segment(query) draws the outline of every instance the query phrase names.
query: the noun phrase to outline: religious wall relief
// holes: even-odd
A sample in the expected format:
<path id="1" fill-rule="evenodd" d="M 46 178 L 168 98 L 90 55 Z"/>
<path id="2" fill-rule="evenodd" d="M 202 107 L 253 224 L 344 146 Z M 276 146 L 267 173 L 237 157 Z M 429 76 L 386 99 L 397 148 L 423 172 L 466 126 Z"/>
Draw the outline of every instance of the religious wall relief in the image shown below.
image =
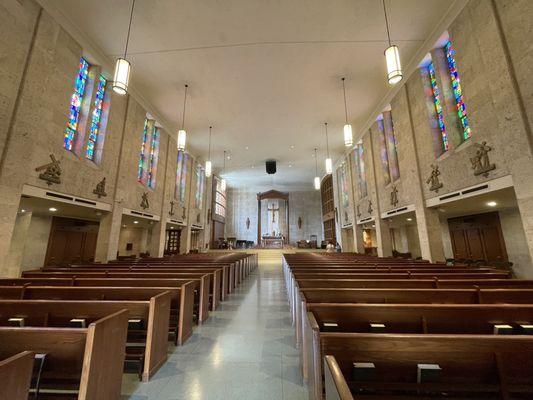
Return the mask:
<path id="1" fill-rule="evenodd" d="M 171 200 L 169 204 L 170 204 L 169 216 L 173 216 L 175 214 L 174 212 L 174 208 L 175 202 Z"/>
<path id="2" fill-rule="evenodd" d="M 372 202 L 369 198 L 368 202 L 368 206 L 367 210 L 369 215 L 371 215 L 373 211 L 372 204 Z"/>
<path id="3" fill-rule="evenodd" d="M 61 182 L 61 175 L 62 171 L 60 165 L 60 161 L 56 159 L 54 155 L 50 153 L 51 162 L 36 168 L 35 171 L 39 172 L 40 171 L 44 171 L 39 174 L 39 178 L 47 182 L 48 185 L 52 185 L 53 183 L 60 184 Z"/>
<path id="4" fill-rule="evenodd" d="M 470 159 L 475 176 L 482 175 L 485 177 L 488 177 L 490 171 L 496 168 L 495 164 L 491 164 L 488 153 L 493 149 L 485 143 L 487 141 L 483 141 L 481 144 L 475 143 L 476 149 L 477 147 L 475 156 Z"/>
<path id="5" fill-rule="evenodd" d="M 140 207 L 144 209 L 142 210 L 145 210 L 150 207 L 149 206 L 148 194 L 147 192 L 143 192 L 141 198 L 141 200 Z"/>
<path id="6" fill-rule="evenodd" d="M 105 184 L 106 186 L 105 176 L 101 181 L 96 184 L 96 188 L 93 191 L 94 194 L 98 196 L 98 198 L 107 196 L 107 194 L 105 191 Z"/>
<path id="7" fill-rule="evenodd" d="M 247 217 L 246 222 L 246 229 L 249 230 L 250 226 L 250 219 L 251 218 Z"/>
<path id="8" fill-rule="evenodd" d="M 443 187 L 443 185 L 440 181 L 439 177 L 441 173 L 440 173 L 438 165 L 434 164 L 431 165 L 432 171 L 426 182 L 430 186 L 429 189 L 431 191 L 435 191 L 437 194 L 439 189 Z"/>
<path id="9" fill-rule="evenodd" d="M 392 187 L 392 190 L 390 194 L 390 204 L 395 207 L 396 207 L 399 202 L 398 197 L 398 190 L 396 186 L 394 184 Z"/>
<path id="10" fill-rule="evenodd" d="M 302 226 L 302 219 L 300 215 L 298 218 L 298 223 L 297 221 L 298 225 L 298 229 L 301 230 Z"/>

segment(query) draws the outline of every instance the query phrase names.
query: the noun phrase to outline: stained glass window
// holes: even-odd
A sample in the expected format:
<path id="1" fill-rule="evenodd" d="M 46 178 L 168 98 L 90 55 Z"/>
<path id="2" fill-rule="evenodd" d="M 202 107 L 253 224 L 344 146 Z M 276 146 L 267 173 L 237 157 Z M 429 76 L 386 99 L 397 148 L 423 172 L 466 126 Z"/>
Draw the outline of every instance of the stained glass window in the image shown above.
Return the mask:
<path id="1" fill-rule="evenodd" d="M 380 148 L 380 156 L 382 167 L 383 177 L 385 186 L 389 184 L 391 180 L 389 168 L 389 161 L 388 157 L 387 144 L 384 130 L 383 115 L 377 122 Z"/>
<path id="2" fill-rule="evenodd" d="M 89 63 L 82 57 L 79 64 L 77 77 L 75 82 L 74 91 L 71 98 L 69 117 L 64 139 L 64 148 L 72 152 L 75 143 L 82 103 L 85 92 L 89 67 Z"/>
<path id="3" fill-rule="evenodd" d="M 139 182 L 148 187 L 154 190 L 156 183 L 156 178 L 159 144 L 159 130 L 155 125 L 155 121 L 147 119 L 145 121 L 142 136 L 142 141 L 138 164 L 138 173 L 137 177 Z"/>
<path id="4" fill-rule="evenodd" d="M 157 162 L 158 158 L 159 146 L 159 129 L 155 125 L 152 129 L 152 133 L 151 137 L 150 148 L 149 162 L 148 171 L 148 187 L 154 189 L 156 185 Z"/>
<path id="5" fill-rule="evenodd" d="M 452 83 L 452 87 L 456 103 L 457 110 L 463 133 L 463 140 L 468 140 L 471 136 L 471 131 L 468 119 L 461 86 L 459 75 L 457 69 L 455 58 L 455 50 L 450 40 L 445 46 L 445 51 L 448 63 L 448 67 Z"/>
<path id="6" fill-rule="evenodd" d="M 149 132 L 149 120 L 145 119 L 144 127 L 142 136 L 142 140 L 140 153 L 138 165 L 138 181 L 143 184 L 146 182 L 145 177 L 146 166 L 147 156 L 146 158 L 147 152 L 147 148 Z"/>
<path id="7" fill-rule="evenodd" d="M 87 145 L 86 152 L 86 157 L 91 160 L 94 160 L 95 156 L 95 151 L 97 142 L 99 138 L 99 131 L 100 131 L 102 115 L 104 103 L 104 99 L 107 81 L 101 74 L 98 80 L 98 84 L 94 102 L 94 106 L 91 121 L 90 132 Z"/>
<path id="8" fill-rule="evenodd" d="M 388 163 L 389 167 L 390 177 L 393 182 L 399 178 L 400 174 L 398 162 L 396 137 L 395 137 L 393 121 L 391 111 L 386 111 L 388 112 L 383 112 L 383 117 L 384 129 L 387 146 Z"/>
<path id="9" fill-rule="evenodd" d="M 436 74 L 433 62 L 430 62 L 427 68 L 432 92 L 432 96 L 436 115 L 438 124 L 442 139 L 442 146 L 445 153 L 449 148 L 448 138 L 445 125 L 442 105 L 441 100 L 440 91 L 437 83 Z"/>
<path id="10" fill-rule="evenodd" d="M 203 197 L 205 186 L 205 176 L 203 168 L 199 163 L 196 168 L 196 186 L 195 205 L 197 209 L 202 209 L 203 203 Z"/>
<path id="11" fill-rule="evenodd" d="M 337 178 L 339 189 L 340 196 L 341 206 L 346 209 L 349 207 L 349 193 L 346 164 L 347 163 L 343 162 L 337 171 Z"/>
<path id="12" fill-rule="evenodd" d="M 188 154 L 182 151 L 178 151 L 177 162 L 176 182 L 175 193 L 175 198 L 183 203 L 185 202 L 186 188 L 186 183 L 188 174 L 189 156 Z"/>
<path id="13" fill-rule="evenodd" d="M 217 177 L 215 177 L 215 204 L 214 211 L 215 209 L 215 214 L 221 217 L 225 217 L 226 215 L 226 194 L 225 190 L 222 189 L 221 179 Z"/>
<path id="14" fill-rule="evenodd" d="M 364 155 L 364 148 L 363 143 L 359 143 L 356 147 L 354 154 L 355 162 L 357 170 L 357 179 L 359 191 L 359 198 L 363 198 L 367 196 L 367 188 L 365 168 Z"/>

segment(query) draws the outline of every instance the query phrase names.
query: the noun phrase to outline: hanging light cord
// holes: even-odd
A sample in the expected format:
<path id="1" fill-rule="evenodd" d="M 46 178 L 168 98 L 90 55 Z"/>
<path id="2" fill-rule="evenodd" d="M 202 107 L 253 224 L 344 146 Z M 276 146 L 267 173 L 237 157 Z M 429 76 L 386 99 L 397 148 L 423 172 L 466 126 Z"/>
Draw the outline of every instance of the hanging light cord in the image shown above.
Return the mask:
<path id="1" fill-rule="evenodd" d="M 327 157 L 328 159 L 329 157 L 329 146 L 328 131 L 327 124 L 328 126 L 327 122 L 325 122 L 325 126 L 326 140 Z"/>
<path id="2" fill-rule="evenodd" d="M 132 21 L 135 3 L 135 0 L 133 0 L 132 3 L 131 11 L 130 16 L 129 25 L 128 29 L 126 42 L 124 54 L 124 59 L 126 59 L 126 58 L 128 47 L 130 36 Z"/>
<path id="3" fill-rule="evenodd" d="M 211 150 L 211 136 L 212 126 L 210 126 L 209 129 L 209 137 L 208 154 L 208 158 L 210 162 L 211 156 L 210 158 Z"/>
<path id="4" fill-rule="evenodd" d="M 186 106 L 187 94 L 188 86 L 189 85 L 185 84 L 184 102 L 183 106 L 182 123 L 181 129 L 183 130 L 184 129 L 185 115 Z"/>
<path id="5" fill-rule="evenodd" d="M 318 176 L 318 169 L 317 152 L 317 148 L 314 149 L 315 153 L 315 175 Z"/>
<path id="6" fill-rule="evenodd" d="M 342 80 L 343 88 L 344 99 L 345 113 L 345 120 L 346 124 L 348 123 L 347 112 L 346 92 L 345 89 L 345 79 L 343 76 Z"/>
<path id="7" fill-rule="evenodd" d="M 387 14 L 385 3 L 385 0 L 383 0 L 383 6 L 385 19 L 386 25 L 387 34 L 388 38 L 389 47 L 391 46 L 391 42 L 390 35 L 388 19 Z"/>

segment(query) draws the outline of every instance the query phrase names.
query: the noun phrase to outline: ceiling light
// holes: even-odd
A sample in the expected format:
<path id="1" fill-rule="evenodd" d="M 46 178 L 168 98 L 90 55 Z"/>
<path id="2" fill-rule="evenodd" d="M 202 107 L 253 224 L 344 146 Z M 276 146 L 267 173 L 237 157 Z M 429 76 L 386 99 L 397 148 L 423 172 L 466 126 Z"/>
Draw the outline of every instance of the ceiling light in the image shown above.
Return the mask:
<path id="1" fill-rule="evenodd" d="M 136 221 L 133 221 L 134 224 L 138 224 L 139 222 L 135 220 Z"/>
<path id="2" fill-rule="evenodd" d="M 121 226 L 125 228 L 128 226 L 125 224 L 123 225 Z"/>
<path id="3" fill-rule="evenodd" d="M 209 136 L 208 155 L 208 160 L 206 161 L 205 170 L 205 175 L 208 179 L 211 176 L 212 172 L 211 153 L 211 142 L 212 126 L 210 126 L 209 129 Z"/>
<path id="4" fill-rule="evenodd" d="M 412 220 L 412 218 L 407 218 L 406 220 L 409 222 L 413 221 Z"/>
<path id="5" fill-rule="evenodd" d="M 289 164 L 288 167 L 291 168 L 292 168 L 292 164 Z"/>
<path id="6" fill-rule="evenodd" d="M 493 207 L 497 206 L 497 202 L 493 201 L 490 201 L 486 203 L 487 205 L 488 206 Z"/>
<path id="7" fill-rule="evenodd" d="M 187 135 L 184 126 L 185 119 L 186 105 L 188 86 L 189 85 L 185 84 L 184 97 L 183 107 L 181 128 L 178 132 L 177 145 L 177 149 L 183 151 L 185 150 L 186 144 L 186 137 Z"/>
<path id="8" fill-rule="evenodd" d="M 315 171 L 314 186 L 315 190 L 320 190 L 320 179 L 318 175 L 318 167 L 317 152 L 317 148 L 314 149 L 315 165 Z"/>
<path id="9" fill-rule="evenodd" d="M 56 210 L 58 209 L 54 207 L 50 207 L 49 210 L 49 211 L 54 212 L 58 211 Z"/>
<path id="10" fill-rule="evenodd" d="M 172 227 L 171 225 L 170 229 L 174 229 L 173 225 Z"/>
<path id="11" fill-rule="evenodd" d="M 133 0 L 131 10 L 129 23 L 125 47 L 124 56 L 123 58 L 118 58 L 116 62 L 113 81 L 112 88 L 114 92 L 120 95 L 124 95 L 127 93 L 128 89 L 130 74 L 131 70 L 131 66 L 130 62 L 126 59 L 131 29 L 132 20 L 134 9 L 135 4 L 135 0 Z"/>
<path id="12" fill-rule="evenodd" d="M 253 169 L 256 167 L 253 165 L 250 167 Z"/>
<path id="13" fill-rule="evenodd" d="M 21 213 L 25 213 L 27 211 L 25 209 L 21 209 Z"/>
<path id="14" fill-rule="evenodd" d="M 330 158 L 329 151 L 329 144 L 328 135 L 327 122 L 325 122 L 324 125 L 325 125 L 326 143 L 326 153 L 327 159 L 326 157 L 325 164 L 326 174 L 330 174 L 333 172 L 332 165 L 332 159 Z"/>
<path id="15" fill-rule="evenodd" d="M 353 145 L 353 141 L 352 126 L 348 123 L 347 106 L 345 87 L 345 79 L 343 76 L 342 80 L 343 88 L 344 101 L 345 113 L 345 124 L 343 129 L 344 133 L 344 142 L 346 147 L 349 147 Z"/>
<path id="16" fill-rule="evenodd" d="M 294 149 L 296 147 L 294 145 L 290 145 L 290 149 Z"/>
<path id="17" fill-rule="evenodd" d="M 245 146 L 245 150 L 249 150 L 249 147 L 247 146 Z"/>
<path id="18" fill-rule="evenodd" d="M 386 60 L 387 68 L 387 76 L 389 84 L 394 85 L 402 80 L 403 76 L 400 59 L 399 49 L 396 45 L 392 45 L 391 43 L 389 27 L 386 8 L 385 4 L 385 0 L 383 0 L 383 4 L 387 33 L 389 47 L 384 52 Z"/>

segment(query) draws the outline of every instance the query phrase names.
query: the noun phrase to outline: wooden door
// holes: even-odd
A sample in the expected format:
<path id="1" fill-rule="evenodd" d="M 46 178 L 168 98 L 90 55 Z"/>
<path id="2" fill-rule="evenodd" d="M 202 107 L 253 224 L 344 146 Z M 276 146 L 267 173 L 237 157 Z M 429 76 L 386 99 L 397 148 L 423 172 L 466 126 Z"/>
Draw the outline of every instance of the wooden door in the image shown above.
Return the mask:
<path id="1" fill-rule="evenodd" d="M 455 259 L 467 259 L 493 261 L 506 261 L 508 260 L 500 223 L 498 212 L 489 213 L 459 217 L 450 219 L 448 221 L 454 255 Z"/>
<path id="2" fill-rule="evenodd" d="M 165 254 L 172 255 L 179 254 L 180 245 L 181 231 L 182 230 L 167 230 L 166 233 L 167 234 L 166 243 Z"/>

